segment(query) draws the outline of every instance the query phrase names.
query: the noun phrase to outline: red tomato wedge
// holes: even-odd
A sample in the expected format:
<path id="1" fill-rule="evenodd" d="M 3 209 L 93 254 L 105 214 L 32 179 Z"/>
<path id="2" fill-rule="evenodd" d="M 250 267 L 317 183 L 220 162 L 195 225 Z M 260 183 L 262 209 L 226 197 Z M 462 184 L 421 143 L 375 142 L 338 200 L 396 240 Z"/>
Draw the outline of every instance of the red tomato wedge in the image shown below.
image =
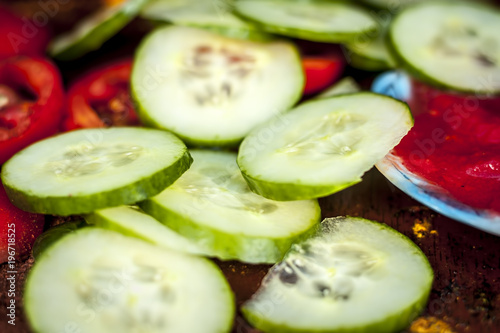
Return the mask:
<path id="1" fill-rule="evenodd" d="M 49 61 L 37 58 L 21 57 L 14 57 L 0 62 L 0 165 L 17 152 L 30 144 L 56 133 L 60 125 L 65 96 L 60 75 L 58 69 Z"/>
<path id="2" fill-rule="evenodd" d="M 67 117 L 62 124 L 65 131 L 83 128 L 93 128 L 115 126 L 130 126 L 139 125 L 139 121 L 134 108 L 130 95 L 129 82 L 132 65 L 132 60 L 123 60 L 125 61 L 116 62 L 94 70 L 82 77 L 72 84 L 68 92 L 67 107 Z"/>
<path id="3" fill-rule="evenodd" d="M 331 85 L 342 75 L 345 65 L 343 57 L 339 55 L 334 55 L 328 56 L 303 56 L 302 62 L 306 78 L 306 83 L 304 89 L 304 94 L 307 95 L 317 93 Z"/>

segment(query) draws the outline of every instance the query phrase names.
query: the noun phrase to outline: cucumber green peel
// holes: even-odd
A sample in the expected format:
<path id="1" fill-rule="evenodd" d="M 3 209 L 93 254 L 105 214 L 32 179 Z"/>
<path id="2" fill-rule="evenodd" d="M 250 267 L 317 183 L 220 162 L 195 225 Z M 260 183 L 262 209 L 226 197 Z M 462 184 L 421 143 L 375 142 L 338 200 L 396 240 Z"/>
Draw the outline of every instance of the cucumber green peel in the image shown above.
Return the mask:
<path id="1" fill-rule="evenodd" d="M 99 49 L 101 45 L 115 34 L 127 24 L 138 14 L 140 10 L 149 0 L 125 0 L 124 2 L 101 10 L 79 22 L 74 30 L 57 37 L 49 46 L 49 53 L 54 57 L 60 60 L 70 60 L 75 59 L 91 51 Z"/>
<path id="2" fill-rule="evenodd" d="M 83 227 L 88 226 L 84 220 L 76 220 L 74 221 L 70 221 L 53 227 L 42 233 L 35 241 L 33 245 L 32 252 L 34 259 L 38 260 L 45 251 L 54 244 L 66 235 L 75 231 Z"/>
<path id="3" fill-rule="evenodd" d="M 255 25 L 240 18 L 232 13 L 233 5 L 234 1 L 230 0 L 155 0 L 148 3 L 141 12 L 141 16 L 154 22 L 166 22 L 178 25 L 195 27 L 209 30 L 229 37 L 246 39 L 257 41 L 264 41 L 272 39 L 270 35 L 257 28 Z"/>
<path id="4" fill-rule="evenodd" d="M 376 8 L 389 10 L 391 13 L 395 13 L 401 10 L 410 5 L 412 5 L 421 2 L 428 1 L 430 0 L 396 0 L 398 1 L 390 0 L 360 0 L 370 6 L 376 7 Z"/>
<path id="5" fill-rule="evenodd" d="M 127 236 L 138 238 L 151 243 L 168 249 L 191 254 L 207 256 L 211 253 L 192 240 L 184 237 L 170 229 L 167 225 L 163 224 L 149 215 L 140 210 L 140 208 L 133 206 L 122 206 L 98 210 L 90 214 L 85 215 L 85 219 L 89 224 L 121 233 Z"/>
<path id="6" fill-rule="evenodd" d="M 263 332 L 284 333 L 310 333 L 314 332 L 347 333 L 384 333 L 399 332 L 410 324 L 425 307 L 433 283 L 433 271 L 427 259 L 420 249 L 409 239 L 386 225 L 360 218 L 347 217 L 325 219 L 312 237 L 293 245 L 283 260 L 269 271 L 256 294 L 242 306 L 243 315 L 255 327 Z"/>
<path id="7" fill-rule="evenodd" d="M 315 1 L 261 0 L 241 0 L 235 2 L 235 9 L 236 13 L 256 24 L 264 30 L 274 33 L 307 40 L 334 43 L 351 41 L 360 35 L 369 34 L 377 30 L 377 23 L 366 10 L 351 3 L 331 1 Z"/>
<path id="8" fill-rule="evenodd" d="M 143 128 L 115 128 L 102 129 L 86 129 L 66 133 L 40 141 L 19 152 L 3 165 L 1 177 L 7 193 L 13 204 L 24 210 L 38 213 L 58 215 L 71 215 L 89 213 L 98 209 L 134 203 L 159 193 L 181 176 L 191 165 L 192 159 L 183 142 L 169 132 Z"/>

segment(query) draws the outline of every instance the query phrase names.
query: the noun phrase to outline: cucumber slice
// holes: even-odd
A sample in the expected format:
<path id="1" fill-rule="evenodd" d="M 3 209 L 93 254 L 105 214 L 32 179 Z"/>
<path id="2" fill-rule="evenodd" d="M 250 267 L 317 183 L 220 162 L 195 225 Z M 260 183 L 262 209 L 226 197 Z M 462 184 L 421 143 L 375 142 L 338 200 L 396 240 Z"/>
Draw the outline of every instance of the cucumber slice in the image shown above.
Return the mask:
<path id="1" fill-rule="evenodd" d="M 207 255 L 210 253 L 203 250 L 201 246 L 175 232 L 157 220 L 141 211 L 139 208 L 130 206 L 122 206 L 99 210 L 85 216 L 87 223 L 103 228 L 119 232 L 127 236 L 135 237 L 165 248 L 191 254 L 200 255 Z"/>
<path id="2" fill-rule="evenodd" d="M 236 259 L 244 262 L 255 263 L 274 263 L 281 259 L 292 243 L 320 221 L 320 209 L 317 200 L 290 202 L 285 203 L 268 200 L 251 192 L 241 175 L 237 166 L 235 153 L 195 150 L 190 152 L 194 159 L 193 167 L 170 187 L 158 195 L 140 203 L 142 209 L 175 231 L 197 243 L 201 247 L 209 251 L 211 255 L 224 260 Z"/>
<path id="3" fill-rule="evenodd" d="M 235 2 L 235 9 L 238 14 L 258 24 L 266 31 L 307 40 L 323 42 L 342 42 L 349 41 L 361 34 L 368 34 L 377 30 L 377 23 L 367 11 L 362 8 L 350 3 L 341 2 L 317 1 L 261 0 L 244 0 Z"/>
<path id="4" fill-rule="evenodd" d="M 336 96 L 345 94 L 356 93 L 361 91 L 361 87 L 357 83 L 352 77 L 346 77 L 344 78 L 322 92 L 317 98 L 324 98 Z"/>
<path id="5" fill-rule="evenodd" d="M 203 332 L 212 333 L 229 332 L 233 323 L 234 311 L 234 298 L 229 286 L 220 270 L 209 260 L 162 249 L 139 240 L 127 237 L 114 232 L 97 228 L 84 228 L 66 236 L 49 249 L 35 264 L 28 277 L 24 294 L 25 311 L 34 331 L 41 333 L 68 332 L 117 333 Z"/>
<path id="6" fill-rule="evenodd" d="M 124 128 L 90 129 L 74 131 L 40 141 L 19 152 L 3 166 L 1 177 L 8 195 L 12 202 L 21 209 L 32 212 L 59 215 L 69 215 L 89 213 L 97 209 L 133 203 L 157 194 L 171 184 L 190 167 L 192 160 L 183 142 L 172 134 L 164 131 L 141 128 Z"/>
<path id="7" fill-rule="evenodd" d="M 301 97 L 304 80 L 301 63 L 298 53 L 293 44 L 286 42 L 258 43 L 224 37 L 207 31 L 186 27 L 161 27 L 148 36 L 140 47 L 135 60 L 131 81 L 132 93 L 138 104 L 138 112 L 142 121 L 150 126 L 167 129 L 179 135 L 187 143 L 205 145 L 229 145 L 238 143 L 255 126 L 288 109 Z"/>
<path id="8" fill-rule="evenodd" d="M 360 39 L 354 42 L 347 44 L 346 47 L 349 53 L 347 57 L 348 63 L 352 66 L 359 69 L 371 71 L 380 71 L 395 67 L 396 63 L 391 54 L 386 42 L 387 38 L 387 31 L 391 20 L 389 19 L 382 23 L 382 26 L 373 39 Z"/>
<path id="9" fill-rule="evenodd" d="M 83 227 L 87 226 L 84 220 L 77 220 L 75 221 L 69 221 L 51 228 L 43 233 L 38 237 L 36 239 L 33 245 L 32 252 L 34 259 L 38 260 L 45 251 L 59 240 L 64 236 L 77 230 Z"/>
<path id="10" fill-rule="evenodd" d="M 206 0 L 202 1 L 196 0 L 157 0 L 149 3 L 141 12 L 142 17 L 155 21 L 161 21 L 173 23 L 177 25 L 189 26 L 207 29 L 229 37 L 249 39 L 252 40 L 269 40 L 271 37 L 263 32 L 254 25 L 241 19 L 232 13 L 233 0 Z"/>
<path id="11" fill-rule="evenodd" d="M 283 261 L 272 268 L 264 279 L 260 288 L 241 308 L 246 319 L 255 327 L 265 332 L 277 333 L 281 332 L 292 333 L 330 332 L 383 333 L 398 332 L 407 326 L 425 307 L 432 286 L 433 272 L 428 260 L 418 247 L 403 235 L 385 225 L 360 218 L 342 217 L 325 219 L 315 236 L 303 242 L 294 245 Z"/>
<path id="12" fill-rule="evenodd" d="M 140 9 L 150 0 L 125 0 L 125 1 L 101 10 L 90 16 L 85 18 L 77 25 L 75 29 L 56 38 L 49 46 L 49 51 L 50 55 L 60 60 L 71 60 L 79 57 L 91 51 L 99 49 L 102 44 L 114 35 L 133 19 L 139 13 Z"/>
<path id="13" fill-rule="evenodd" d="M 295 200 L 316 198 L 329 195 L 361 181 L 361 176 L 370 169 L 392 149 L 412 127 L 413 119 L 407 105 L 390 97 L 364 92 L 310 101 L 299 106 L 280 118 L 264 124 L 250 133 L 241 144 L 238 157 L 238 163 L 244 177 L 252 190 L 265 197 L 276 200 Z"/>
<path id="14" fill-rule="evenodd" d="M 422 80 L 438 86 L 459 91 L 481 94 L 495 94 L 500 93 L 500 30 L 500 11 L 492 7 L 469 2 L 431 1 L 410 7 L 398 14 L 393 21 L 389 30 L 390 43 L 398 60 L 413 74 Z"/>

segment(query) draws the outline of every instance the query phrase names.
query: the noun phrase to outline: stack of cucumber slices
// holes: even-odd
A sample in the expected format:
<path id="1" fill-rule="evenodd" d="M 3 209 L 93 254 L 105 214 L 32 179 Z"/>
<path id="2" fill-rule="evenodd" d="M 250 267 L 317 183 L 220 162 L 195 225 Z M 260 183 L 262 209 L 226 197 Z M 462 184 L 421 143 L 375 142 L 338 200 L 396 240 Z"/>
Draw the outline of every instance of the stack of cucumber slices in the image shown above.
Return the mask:
<path id="1" fill-rule="evenodd" d="M 397 300 L 393 306 L 373 313 L 359 310 L 367 328 L 387 326 L 392 330 L 403 327 L 419 313 L 427 298 L 432 275 L 425 258 L 409 240 L 377 222 L 347 218 L 318 224 L 321 215 L 317 197 L 347 186 L 339 181 L 353 182 L 402 137 L 411 126 L 411 117 L 406 106 L 390 98 L 369 93 L 354 93 L 314 100 L 280 118 L 288 126 L 276 127 L 275 120 L 259 127 L 246 138 L 239 153 L 204 149 L 189 149 L 171 132 L 145 128 L 114 128 L 77 130 L 41 141 L 18 153 L 2 167 L 2 180 L 12 201 L 25 210 L 60 215 L 82 214 L 89 226 L 82 226 L 80 222 L 48 232 L 36 246 L 36 264 L 28 278 L 25 293 L 26 312 L 33 328 L 42 333 L 73 329 L 90 332 L 230 332 L 235 314 L 234 296 L 220 269 L 205 257 L 254 263 L 277 264 L 256 296 L 243 307 L 243 313 L 254 326 L 267 332 L 296 330 L 306 332 L 314 330 L 336 331 L 338 324 L 330 319 L 343 316 L 371 298 L 356 296 L 364 290 L 377 290 L 380 295 L 389 291 L 387 286 L 398 283 L 392 297 Z M 274 164 L 284 178 L 274 178 L 276 173 L 263 174 L 265 193 L 285 201 L 275 201 L 253 192 L 261 180 L 248 175 L 261 173 L 260 163 Z M 295 314 L 301 301 L 310 302 L 312 314 L 322 308 L 330 314 L 304 321 Z M 276 130 L 268 143 L 251 156 L 247 147 L 257 147 L 263 128 Z M 269 313 L 262 312 L 262 306 L 273 300 L 275 291 L 281 293 L 288 301 Z M 404 261 L 411 280 L 393 274 Z M 352 84 L 339 86 L 340 91 L 354 89 Z M 358 326 L 348 319 L 341 327 Z M 325 297 L 330 292 L 346 298 Z M 364 130 L 374 134 L 363 139 Z M 380 137 L 379 144 L 373 145 L 374 137 Z M 241 173 L 237 161 L 246 168 Z M 361 106 L 371 105 L 370 113 Z M 373 114 L 381 115 L 380 122 Z"/>
<path id="2" fill-rule="evenodd" d="M 219 268 L 212 261 L 234 260 L 250 264 L 274 264 L 258 290 L 239 310 L 251 325 L 264 332 L 399 332 L 424 309 L 433 280 L 432 268 L 419 248 L 403 235 L 381 223 L 353 217 L 322 218 L 318 200 L 360 182 L 364 174 L 396 146 L 414 125 L 408 105 L 392 98 L 360 90 L 349 78 L 307 101 L 301 101 L 304 77 L 298 38 L 314 42 L 344 44 L 353 66 L 372 71 L 399 66 L 424 82 L 463 93 L 500 94 L 500 14 L 489 6 L 460 1 L 401 1 L 398 8 L 391 11 L 389 1 L 362 1 L 208 0 L 202 3 L 192 0 L 129 0 L 106 11 L 99 20 L 86 23 L 72 36 L 54 42 L 51 54 L 61 59 L 71 59 L 90 51 L 136 15 L 162 24 L 143 39 L 136 52 L 131 79 L 131 91 L 140 120 L 149 128 L 118 128 L 78 130 L 47 139 L 22 150 L 3 166 L 1 178 L 13 203 L 26 211 L 64 216 L 78 215 L 85 220 L 40 239 L 35 265 L 28 279 L 25 295 L 26 312 L 35 331 L 45 333 L 69 331 L 96 332 L 230 332 L 236 311 L 233 293 Z M 388 11 L 383 20 L 372 16 L 374 7 Z"/>

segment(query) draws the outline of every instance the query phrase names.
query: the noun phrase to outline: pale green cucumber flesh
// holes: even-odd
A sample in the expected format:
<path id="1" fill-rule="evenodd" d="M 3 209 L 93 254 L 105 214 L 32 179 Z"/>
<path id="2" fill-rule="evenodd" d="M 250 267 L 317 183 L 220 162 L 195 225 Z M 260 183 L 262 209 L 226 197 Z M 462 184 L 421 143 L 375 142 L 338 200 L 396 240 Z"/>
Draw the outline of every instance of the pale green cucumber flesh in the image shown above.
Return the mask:
<path id="1" fill-rule="evenodd" d="M 190 23 L 189 24 L 185 23 L 186 24 L 175 24 L 178 26 L 184 26 L 199 29 L 205 30 L 213 33 L 219 35 L 234 39 L 239 39 L 257 42 L 270 42 L 278 40 L 278 36 L 271 34 L 259 29 L 249 30 L 251 29 L 243 29 L 235 27 L 228 27 L 224 26 L 210 25 Z M 157 27 L 162 27 L 171 24 L 163 21 L 157 21 L 149 20 Z"/>
<path id="2" fill-rule="evenodd" d="M 103 229 L 88 227 L 67 235 L 46 251 L 37 261 L 28 276 L 24 294 L 25 311 L 33 330 L 40 333 L 75 331 L 98 333 L 125 333 L 200 332 L 213 333 L 230 332 L 233 323 L 235 307 L 233 294 L 221 271 L 211 262 L 205 259 L 163 249 L 145 242 Z"/>
<path id="3" fill-rule="evenodd" d="M 141 44 L 135 58 L 131 82 L 132 95 L 137 103 L 139 116 L 144 123 L 150 126 L 169 130 L 175 133 L 190 145 L 213 146 L 225 146 L 237 144 L 255 126 L 287 110 L 301 97 L 304 77 L 299 55 L 294 45 L 285 41 L 259 43 L 221 36 L 208 31 L 186 27 L 169 26 L 156 29 Z M 273 91 L 269 98 L 261 98 Z"/>
<path id="4" fill-rule="evenodd" d="M 88 213 L 98 209 L 134 203 L 157 194 L 171 184 L 187 170 L 193 161 L 183 142 L 172 134 L 164 131 L 142 128 L 125 128 L 89 129 L 70 132 L 40 141 L 21 151 L 3 165 L 1 177 L 8 195 L 12 202 L 21 209 L 33 212 L 63 216 Z"/>
<path id="5" fill-rule="evenodd" d="M 138 13 L 140 9 L 148 0 L 126 0 L 123 4 L 118 5 L 104 9 L 84 19 L 78 23 L 74 30 L 57 37 L 49 46 L 49 53 L 54 57 L 60 60 L 71 60 L 79 57 L 91 51 L 99 49 L 101 45 L 115 34 L 133 19 Z"/>
<path id="6" fill-rule="evenodd" d="M 355 80 L 351 77 L 345 77 L 330 87 L 321 92 L 316 98 L 327 98 L 339 95 L 354 93 L 360 92 L 361 88 Z"/>
<path id="7" fill-rule="evenodd" d="M 376 21 L 362 8 L 351 3 L 319 1 L 297 1 L 275 0 L 271 1 L 265 0 L 245 0 L 235 2 L 236 13 L 258 25 L 265 30 L 274 33 L 307 40 L 322 42 L 345 42 L 350 41 L 363 34 L 367 34 L 377 30 Z"/>
<path id="8" fill-rule="evenodd" d="M 169 228 L 157 220 L 141 211 L 138 207 L 124 206 L 116 207 L 99 210 L 85 216 L 85 220 L 89 223 L 98 227 L 118 232 L 128 236 L 138 238 L 151 243 L 168 249 L 196 255 L 208 255 L 209 251 L 204 251 L 201 247 L 191 240 L 180 235 Z"/>
<path id="9" fill-rule="evenodd" d="M 263 198 L 250 191 L 237 166 L 235 153 L 197 150 L 192 150 L 194 162 L 190 170 L 171 186 L 157 196 L 139 203 L 143 210 L 186 238 L 190 239 L 211 255 L 224 260 L 234 259 L 251 263 L 273 263 L 280 260 L 293 242 L 307 233 L 320 220 L 320 209 L 316 200 L 288 202 L 277 202 Z"/>
<path id="10" fill-rule="evenodd" d="M 301 105 L 282 116 L 260 126 L 250 133 L 241 144 L 238 157 L 238 164 L 251 189 L 262 196 L 277 200 L 292 200 L 322 197 L 334 193 L 359 182 L 363 174 L 370 169 L 396 145 L 413 125 L 413 119 L 407 105 L 394 99 L 371 93 L 356 93 L 324 98 L 316 99 Z"/>
<path id="11" fill-rule="evenodd" d="M 500 30 L 500 10 L 486 5 L 469 2 L 429 1 L 408 8 L 396 15 L 389 29 L 389 45 L 397 62 L 414 76 L 423 81 L 441 88 L 480 95 L 495 94 L 500 93 L 500 54 L 496 45 L 500 45 L 500 38 L 497 32 Z M 426 22 L 425 27 L 421 25 L 422 20 Z"/>
<path id="12" fill-rule="evenodd" d="M 427 259 L 420 249 L 409 239 L 386 225 L 360 218 L 340 217 L 324 220 L 316 232 L 308 239 L 293 245 L 282 262 L 271 268 L 257 292 L 242 307 L 242 313 L 253 326 L 264 332 L 278 332 L 303 333 L 307 332 L 380 333 L 399 332 L 411 323 L 425 307 L 433 283 L 433 272 Z"/>
<path id="13" fill-rule="evenodd" d="M 195 0 L 182 0 L 178 1 L 164 0 L 156 0 L 148 3 L 141 12 L 142 17 L 158 22 L 170 22 L 177 25 L 189 26 L 206 29 L 229 37 L 246 39 L 258 41 L 270 40 L 272 37 L 256 27 L 252 24 L 241 19 L 232 13 L 233 1 L 207 0 L 202 2 Z"/>

